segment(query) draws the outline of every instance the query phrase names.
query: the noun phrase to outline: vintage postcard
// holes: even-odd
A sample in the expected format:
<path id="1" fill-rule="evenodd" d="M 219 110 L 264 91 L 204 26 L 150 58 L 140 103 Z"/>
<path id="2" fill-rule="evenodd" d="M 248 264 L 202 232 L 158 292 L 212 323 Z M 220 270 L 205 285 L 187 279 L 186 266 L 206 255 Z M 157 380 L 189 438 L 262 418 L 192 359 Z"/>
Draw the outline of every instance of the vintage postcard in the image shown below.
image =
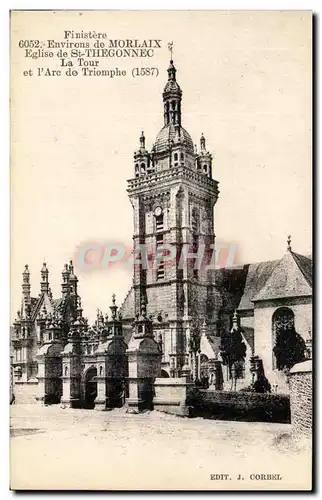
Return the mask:
<path id="1" fill-rule="evenodd" d="M 309 491 L 312 483 L 312 12 L 304 11 L 14 11 L 10 13 L 11 182 L 10 465 L 12 490 L 274 490 Z"/>

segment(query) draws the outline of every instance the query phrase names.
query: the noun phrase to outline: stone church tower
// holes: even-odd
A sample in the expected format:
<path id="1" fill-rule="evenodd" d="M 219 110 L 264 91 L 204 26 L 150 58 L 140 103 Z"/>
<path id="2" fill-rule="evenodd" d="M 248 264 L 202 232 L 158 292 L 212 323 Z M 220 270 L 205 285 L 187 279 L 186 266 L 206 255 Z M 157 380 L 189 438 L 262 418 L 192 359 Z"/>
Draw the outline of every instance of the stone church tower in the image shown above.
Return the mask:
<path id="1" fill-rule="evenodd" d="M 218 197 L 218 183 L 212 177 L 212 156 L 207 150 L 204 135 L 200 140 L 200 148 L 198 152 L 189 134 L 182 126 L 182 91 L 176 80 L 176 69 L 171 59 L 168 71 L 168 79 L 163 92 L 163 105 L 164 125 L 158 134 L 150 152 L 146 149 L 144 133 L 142 132 L 139 149 L 134 153 L 134 177 L 128 181 L 128 194 L 133 207 L 134 221 L 134 274 L 133 281 L 135 314 L 139 314 L 142 298 L 146 301 L 148 314 L 152 316 L 156 340 L 162 344 L 164 376 L 177 376 L 185 369 L 190 368 L 190 339 L 194 331 L 199 332 L 202 325 L 212 330 L 215 326 L 214 270 L 207 268 L 212 256 L 215 237 L 214 230 L 213 209 Z"/>

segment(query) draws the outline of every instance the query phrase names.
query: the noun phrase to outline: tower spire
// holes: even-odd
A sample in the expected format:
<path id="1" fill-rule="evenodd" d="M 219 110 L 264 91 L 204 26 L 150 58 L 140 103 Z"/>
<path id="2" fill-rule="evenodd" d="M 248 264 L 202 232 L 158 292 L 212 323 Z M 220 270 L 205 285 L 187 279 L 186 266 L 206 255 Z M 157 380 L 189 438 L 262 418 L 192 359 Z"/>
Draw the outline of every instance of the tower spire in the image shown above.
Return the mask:
<path id="1" fill-rule="evenodd" d="M 45 261 L 43 264 L 41 271 L 41 278 L 40 289 L 41 293 L 47 293 L 48 295 L 49 289 L 49 278 L 48 280 L 49 272 Z"/>
<path id="2" fill-rule="evenodd" d="M 169 42 L 168 46 L 170 53 L 170 64 L 167 71 L 168 73 L 168 80 L 164 89 L 163 95 L 164 109 L 164 121 L 165 127 L 172 124 L 176 125 L 181 126 L 181 105 L 182 93 L 181 89 L 176 80 L 176 69 L 173 63 L 173 42 Z"/>
<path id="3" fill-rule="evenodd" d="M 31 304 L 31 292 L 30 277 L 30 273 L 28 265 L 26 263 L 24 271 L 22 274 L 23 278 L 22 289 L 24 308 L 27 313 L 30 310 Z"/>
<path id="4" fill-rule="evenodd" d="M 70 285 L 69 281 L 70 271 L 68 267 L 68 266 L 67 262 L 64 266 L 62 273 L 62 282 L 61 286 L 62 290 L 62 296 L 65 297 L 69 294 L 70 289 Z"/>

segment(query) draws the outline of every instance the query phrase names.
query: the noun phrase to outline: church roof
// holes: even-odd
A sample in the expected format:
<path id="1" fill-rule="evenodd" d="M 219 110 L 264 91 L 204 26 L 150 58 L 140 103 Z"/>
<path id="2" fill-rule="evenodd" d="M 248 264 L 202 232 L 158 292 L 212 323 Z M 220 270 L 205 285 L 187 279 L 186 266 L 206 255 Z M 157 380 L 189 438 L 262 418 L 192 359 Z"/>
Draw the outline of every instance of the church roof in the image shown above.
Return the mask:
<path id="1" fill-rule="evenodd" d="M 228 311 L 237 309 L 241 311 L 253 310 L 254 306 L 254 301 L 264 300 L 268 300 L 276 298 L 310 296 L 312 293 L 312 260 L 308 257 L 289 251 L 282 259 L 249 264 L 244 265 L 236 268 L 223 268 L 215 271 L 215 283 L 216 287 L 222 295 L 223 299 L 222 307 Z"/>
<path id="2" fill-rule="evenodd" d="M 267 300 L 278 298 L 282 298 L 308 296 L 312 295 L 312 260 L 308 257 L 289 251 L 284 255 L 282 259 L 242 265 L 234 268 L 223 268 L 215 270 L 215 287 L 221 295 L 222 301 L 222 308 L 229 313 L 236 310 L 241 311 L 251 311 L 254 307 L 254 301 Z M 134 320 L 134 290 L 131 286 L 120 309 L 123 319 L 129 321 Z M 245 330 L 245 337 L 252 347 L 252 342 L 253 332 L 243 326 Z"/>
<path id="3" fill-rule="evenodd" d="M 248 269 L 245 285 L 241 299 L 237 310 L 248 310 L 253 308 L 252 300 L 260 291 L 264 286 L 270 276 L 278 264 L 278 260 L 249 264 Z"/>
<path id="4" fill-rule="evenodd" d="M 121 313 L 123 321 L 124 320 L 133 320 L 135 315 L 134 298 L 134 289 L 131 287 L 128 292 L 121 306 L 120 307 L 119 312 Z"/>
<path id="5" fill-rule="evenodd" d="M 180 93 L 182 92 L 180 87 L 176 80 L 168 80 L 168 81 L 165 86 L 164 91 L 164 93 L 171 92 L 175 92 Z"/>
<path id="6" fill-rule="evenodd" d="M 31 297 L 31 316 L 33 316 L 33 314 L 37 306 L 39 299 L 40 298 Z"/>
<path id="7" fill-rule="evenodd" d="M 166 151 L 169 147 L 169 141 L 173 141 L 174 144 L 178 143 L 182 141 L 188 151 L 194 154 L 194 147 L 192 139 L 189 133 L 181 126 L 180 126 L 178 135 L 174 124 L 170 123 L 170 124 L 164 126 L 160 131 L 157 136 L 154 144 L 155 152 L 157 153 Z"/>
<path id="8" fill-rule="evenodd" d="M 312 295 L 312 265 L 309 264 L 310 259 L 293 253 L 292 251 L 288 251 L 279 262 L 269 277 L 264 286 L 253 299 L 254 302 L 279 298 L 308 296 Z"/>
<path id="9" fill-rule="evenodd" d="M 241 328 L 243 337 L 250 347 L 253 352 L 254 352 L 254 329 L 253 327 L 243 326 Z"/>
<path id="10" fill-rule="evenodd" d="M 306 256 L 301 255 L 294 252 L 292 252 L 293 257 L 299 268 L 307 281 L 312 288 L 312 259 Z"/>
<path id="11" fill-rule="evenodd" d="M 237 309 L 243 295 L 246 279 L 247 278 L 249 265 L 244 265 L 234 268 L 220 268 L 215 271 L 215 285 L 218 290 L 222 296 L 222 304 L 225 309 L 233 311 Z"/>

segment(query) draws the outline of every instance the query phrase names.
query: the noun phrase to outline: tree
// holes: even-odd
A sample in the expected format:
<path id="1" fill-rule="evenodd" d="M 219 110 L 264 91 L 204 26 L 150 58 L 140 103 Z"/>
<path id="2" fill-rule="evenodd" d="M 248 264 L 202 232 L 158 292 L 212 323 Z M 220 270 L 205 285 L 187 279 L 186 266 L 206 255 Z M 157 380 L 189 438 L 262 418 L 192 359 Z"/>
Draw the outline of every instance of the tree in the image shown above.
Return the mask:
<path id="1" fill-rule="evenodd" d="M 297 333 L 293 325 L 289 326 L 276 327 L 276 341 L 273 350 L 276 360 L 276 365 L 278 370 L 289 370 L 295 364 L 304 361 L 305 359 L 306 344 L 302 337 Z"/>
<path id="2" fill-rule="evenodd" d="M 223 362 L 224 365 L 228 366 L 229 374 L 232 381 L 232 390 L 234 384 L 234 390 L 236 390 L 237 380 L 239 377 L 240 379 L 242 374 L 246 353 L 246 345 L 243 339 L 242 333 L 243 331 L 240 326 L 237 326 L 230 331 L 231 332 L 224 331 L 221 336 L 221 340 L 220 349 Z"/>

